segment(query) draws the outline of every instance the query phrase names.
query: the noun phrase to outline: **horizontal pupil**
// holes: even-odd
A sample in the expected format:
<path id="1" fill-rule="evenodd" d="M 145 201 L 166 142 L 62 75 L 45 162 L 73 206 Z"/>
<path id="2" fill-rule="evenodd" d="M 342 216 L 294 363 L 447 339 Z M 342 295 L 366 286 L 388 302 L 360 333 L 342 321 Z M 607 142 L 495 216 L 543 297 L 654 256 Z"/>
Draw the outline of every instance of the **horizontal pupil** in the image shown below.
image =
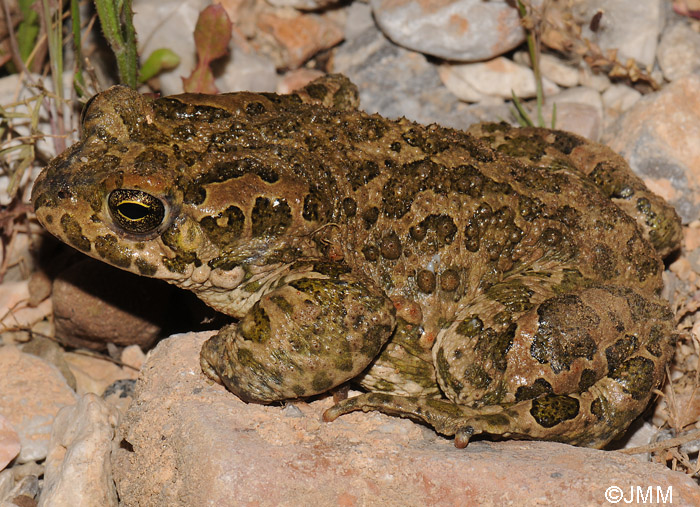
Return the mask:
<path id="1" fill-rule="evenodd" d="M 135 221 L 142 220 L 148 216 L 150 208 L 142 204 L 134 202 L 125 202 L 118 205 L 118 210 L 120 214 L 129 219 Z"/>

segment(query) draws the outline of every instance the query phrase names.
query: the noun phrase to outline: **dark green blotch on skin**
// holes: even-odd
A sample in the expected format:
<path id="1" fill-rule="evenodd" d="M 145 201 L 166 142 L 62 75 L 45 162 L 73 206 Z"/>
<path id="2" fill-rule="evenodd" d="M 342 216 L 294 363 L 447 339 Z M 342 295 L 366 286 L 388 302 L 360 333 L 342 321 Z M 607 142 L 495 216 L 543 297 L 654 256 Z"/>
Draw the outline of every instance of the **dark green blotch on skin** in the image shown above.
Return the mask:
<path id="1" fill-rule="evenodd" d="M 342 204 L 343 210 L 347 216 L 347 217 L 351 218 L 355 216 L 357 211 L 357 202 L 353 199 L 348 197 L 344 199 Z"/>
<path id="2" fill-rule="evenodd" d="M 638 356 L 624 362 L 613 372 L 609 376 L 621 384 L 626 391 L 636 400 L 641 400 L 650 395 L 651 391 L 654 386 L 654 362 L 650 359 Z"/>
<path id="3" fill-rule="evenodd" d="M 255 101 L 256 102 L 251 102 L 246 105 L 246 114 L 250 116 L 256 116 L 261 114 L 265 112 L 266 110 L 265 106 L 261 102 Z"/>
<path id="4" fill-rule="evenodd" d="M 437 374 L 457 395 L 464 389 L 464 385 L 450 373 L 450 365 L 445 356 L 444 351 L 441 347 L 436 354 L 436 360 Z"/>
<path id="5" fill-rule="evenodd" d="M 284 313 L 288 315 L 293 313 L 293 305 L 282 296 L 277 295 L 270 297 L 270 301 L 280 308 Z"/>
<path id="6" fill-rule="evenodd" d="M 240 240 L 243 230 L 245 222 L 245 216 L 241 209 L 235 206 L 231 206 L 216 216 L 206 216 L 201 219 L 200 224 L 204 232 L 213 243 L 222 248 L 230 247 L 235 244 Z"/>
<path id="7" fill-rule="evenodd" d="M 241 321 L 239 326 L 240 334 L 246 339 L 258 343 L 264 343 L 268 342 L 271 336 L 271 332 L 270 319 L 266 311 L 262 308 L 258 301 L 251 309 Z"/>
<path id="8" fill-rule="evenodd" d="M 304 87 L 304 89 L 313 100 L 323 101 L 328 94 L 328 90 L 326 86 L 320 83 L 313 83 Z"/>
<path id="9" fill-rule="evenodd" d="M 565 421 L 575 418 L 579 412 L 579 400 L 575 398 L 565 395 L 559 395 L 549 394 L 533 400 L 530 412 L 536 422 L 545 428 L 551 428 Z"/>
<path id="10" fill-rule="evenodd" d="M 521 281 L 514 280 L 491 285 L 486 291 L 486 295 L 490 298 L 502 304 L 508 312 L 517 313 L 524 312 L 532 308 L 533 305 L 530 300 L 531 297 L 534 293 L 534 291 L 526 287 Z"/>
<path id="11" fill-rule="evenodd" d="M 505 371 L 507 366 L 507 354 L 512 346 L 517 328 L 517 323 L 511 323 L 508 327 L 498 333 L 491 328 L 486 329 L 480 336 L 476 345 L 476 349 L 482 353 L 485 361 L 489 359 L 493 362 L 493 366 L 500 371 Z"/>
<path id="12" fill-rule="evenodd" d="M 471 316 L 473 317 L 464 320 L 457 326 L 456 331 L 458 334 L 469 337 L 474 337 L 481 333 L 483 329 L 483 323 L 478 316 Z"/>
<path id="13" fill-rule="evenodd" d="M 464 380 L 470 384 L 475 388 L 484 390 L 488 388 L 492 381 L 492 379 L 480 365 L 476 364 L 472 364 L 466 368 L 464 375 Z"/>
<path id="14" fill-rule="evenodd" d="M 272 202 L 269 198 L 257 197 L 252 212 L 252 234 L 254 237 L 269 236 L 277 236 L 282 234 L 292 224 L 292 218 L 291 209 L 285 200 L 281 199 L 276 199 Z"/>
<path id="15" fill-rule="evenodd" d="M 313 271 L 323 274 L 332 278 L 338 278 L 342 274 L 349 273 L 351 270 L 351 268 L 345 264 L 338 262 L 326 262 L 321 261 L 317 262 L 314 262 L 312 266 Z"/>
<path id="16" fill-rule="evenodd" d="M 120 246 L 116 237 L 112 235 L 98 236 L 95 241 L 95 249 L 101 257 L 111 264 L 123 268 L 128 268 L 131 264 L 131 260 L 130 249 Z"/>
<path id="17" fill-rule="evenodd" d="M 519 387 L 516 392 L 515 397 L 516 401 L 523 401 L 533 399 L 545 394 L 552 394 L 553 390 L 551 384 L 542 378 L 537 378 L 532 385 Z"/>
<path id="18" fill-rule="evenodd" d="M 360 187 L 366 184 L 380 174 L 380 170 L 378 164 L 373 161 L 366 161 L 364 162 L 354 164 L 347 174 L 347 178 L 352 187 L 353 191 L 355 191 Z"/>
<path id="19" fill-rule="evenodd" d="M 635 335 L 625 335 L 624 337 L 618 340 L 612 345 L 605 350 L 608 367 L 608 374 L 612 374 L 621 364 L 635 352 L 638 350 L 639 346 L 638 340 Z"/>
<path id="20" fill-rule="evenodd" d="M 665 336 L 664 335 L 663 326 L 658 324 L 652 326 L 649 332 L 649 336 L 645 346 L 649 353 L 656 357 L 660 357 L 662 354 L 662 347 L 661 345 L 664 341 Z"/>
<path id="21" fill-rule="evenodd" d="M 68 214 L 66 213 L 61 218 L 61 225 L 64 233 L 69 244 L 82 251 L 87 252 L 91 251 L 91 244 L 88 238 L 82 234 L 82 229 L 78 221 Z"/>
<path id="22" fill-rule="evenodd" d="M 556 149 L 565 154 L 568 155 L 577 147 L 582 145 L 585 142 L 577 136 L 567 132 L 563 131 L 556 130 L 554 133 L 555 139 L 553 145 Z"/>
<path id="23" fill-rule="evenodd" d="M 144 276 L 154 276 L 157 271 L 157 267 L 147 262 L 140 258 L 136 258 L 135 262 L 134 262 L 140 274 Z"/>
<path id="24" fill-rule="evenodd" d="M 604 419 L 605 415 L 605 407 L 607 404 L 607 400 L 601 396 L 592 401 L 590 407 L 591 412 L 599 421 Z"/>
<path id="25" fill-rule="evenodd" d="M 335 357 L 333 362 L 336 369 L 340 371 L 344 371 L 348 372 L 353 370 L 353 361 L 350 353 L 343 353 L 345 354 L 340 354 Z"/>
<path id="26" fill-rule="evenodd" d="M 132 166 L 136 174 L 141 176 L 145 176 L 153 174 L 163 170 L 163 168 L 168 167 L 168 156 L 162 152 L 154 149 L 150 149 L 141 153 L 135 158 Z"/>
<path id="27" fill-rule="evenodd" d="M 598 379 L 598 375 L 594 370 L 590 369 L 584 369 L 582 373 L 579 381 L 578 392 L 583 393 L 596 383 Z"/>
<path id="28" fill-rule="evenodd" d="M 538 327 L 531 346 L 531 355 L 542 364 L 549 363 L 554 373 L 559 373 L 564 369 L 569 370 L 572 362 L 577 358 L 585 358 L 591 360 L 597 349 L 596 343 L 591 336 L 591 332 L 595 330 L 600 322 L 600 318 L 592 308 L 584 304 L 578 296 L 571 294 L 567 294 L 551 298 L 541 303 L 537 310 L 538 316 Z"/>
<path id="29" fill-rule="evenodd" d="M 298 384 L 294 384 L 296 385 L 291 386 L 291 388 L 296 395 L 297 397 L 301 397 L 305 396 L 306 390 L 304 387 Z"/>
<path id="30" fill-rule="evenodd" d="M 315 374 L 312 381 L 312 386 L 313 390 L 317 393 L 321 393 L 333 387 L 333 381 L 326 372 L 321 371 Z"/>

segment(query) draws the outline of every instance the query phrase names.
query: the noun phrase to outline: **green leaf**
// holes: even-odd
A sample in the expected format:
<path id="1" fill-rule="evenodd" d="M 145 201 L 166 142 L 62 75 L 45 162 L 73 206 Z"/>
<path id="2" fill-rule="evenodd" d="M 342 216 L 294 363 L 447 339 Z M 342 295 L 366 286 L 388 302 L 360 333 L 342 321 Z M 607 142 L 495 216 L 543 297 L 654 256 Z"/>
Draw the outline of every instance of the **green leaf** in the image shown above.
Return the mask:
<path id="1" fill-rule="evenodd" d="M 171 50 L 166 48 L 160 48 L 153 51 L 148 57 L 142 66 L 140 70 L 138 78 L 139 82 L 144 82 L 161 73 L 175 68 L 179 65 L 180 59 L 178 55 Z"/>

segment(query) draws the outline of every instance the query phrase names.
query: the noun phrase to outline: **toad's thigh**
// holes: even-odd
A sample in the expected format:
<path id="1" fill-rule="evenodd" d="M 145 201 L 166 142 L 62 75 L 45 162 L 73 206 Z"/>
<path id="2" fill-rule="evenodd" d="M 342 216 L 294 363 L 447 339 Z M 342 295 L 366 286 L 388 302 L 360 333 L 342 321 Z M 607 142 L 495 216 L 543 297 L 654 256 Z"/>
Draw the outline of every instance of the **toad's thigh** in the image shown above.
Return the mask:
<path id="1" fill-rule="evenodd" d="M 526 400 L 550 393 L 561 394 L 581 393 L 604 376 L 617 377 L 629 391 L 651 390 L 648 386 L 657 385 L 663 373 L 662 365 L 667 361 L 674 333 L 672 314 L 667 304 L 654 296 L 643 296 L 628 288 L 616 286 L 599 286 L 572 293 L 552 296 L 510 320 L 486 319 L 467 310 L 464 316 L 439 336 L 434 351 L 434 360 L 441 389 L 455 403 L 475 406 L 503 404 Z M 653 367 L 624 372 L 621 365 L 635 356 L 643 357 Z M 639 397 L 646 404 L 648 392 Z"/>

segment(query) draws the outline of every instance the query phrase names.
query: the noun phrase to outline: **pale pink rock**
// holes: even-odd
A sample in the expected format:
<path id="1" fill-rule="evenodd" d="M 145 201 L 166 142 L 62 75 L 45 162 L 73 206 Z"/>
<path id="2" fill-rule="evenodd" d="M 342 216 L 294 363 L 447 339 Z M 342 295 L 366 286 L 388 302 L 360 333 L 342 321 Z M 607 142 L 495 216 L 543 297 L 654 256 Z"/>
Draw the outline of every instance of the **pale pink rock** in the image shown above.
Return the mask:
<path id="1" fill-rule="evenodd" d="M 18 433 L 21 444 L 21 451 L 16 460 L 20 463 L 43 459 L 46 455 L 51 428 L 55 415 L 63 407 L 76 403 L 76 396 L 67 384 L 63 376 L 56 367 L 33 355 L 22 353 L 16 346 L 0 346 L 0 414 L 4 416 Z"/>
<path id="2" fill-rule="evenodd" d="M 288 94 L 303 87 L 312 81 L 324 75 L 324 73 L 317 69 L 299 68 L 285 74 L 282 79 L 278 83 L 276 93 L 283 94 Z"/>
<path id="3" fill-rule="evenodd" d="M 19 436 L 6 418 L 0 415 L 0 471 L 4 469 L 20 452 L 20 443 Z"/>
<path id="4" fill-rule="evenodd" d="M 114 445 L 113 439 L 119 416 L 116 410 L 94 394 L 90 393 L 82 397 L 77 404 L 60 410 L 56 417 L 52 431 L 44 478 L 44 485 L 39 501 L 39 507 L 58 507 L 91 506 L 112 507 L 117 505 L 117 497 L 112 475 L 110 458 Z"/>
<path id="5" fill-rule="evenodd" d="M 130 367 L 137 372 L 142 366 L 146 358 L 146 356 L 140 347 L 136 345 L 131 345 L 124 348 L 121 354 L 120 360 L 126 367 Z M 127 378 L 137 378 L 135 376 Z"/>
<path id="6" fill-rule="evenodd" d="M 605 133 L 603 140 L 615 151 L 623 156 L 638 175 L 642 177 L 650 188 L 661 195 L 673 205 L 685 223 L 695 220 L 700 214 L 700 121 L 700 75 L 694 74 L 677 79 L 659 92 L 641 98 Z"/>
<path id="7" fill-rule="evenodd" d="M 128 367 L 121 367 L 108 360 L 77 353 L 65 353 L 64 358 L 76 380 L 76 390 L 78 395 L 81 396 L 87 393 L 93 393 L 101 396 L 107 387 L 117 380 L 126 379 L 136 379 L 139 371 Z"/>
<path id="8" fill-rule="evenodd" d="M 328 424 L 321 421 L 321 414 L 333 401 L 328 397 L 310 403 L 296 402 L 286 407 L 245 404 L 222 387 L 204 378 L 197 361 L 201 344 L 212 333 L 177 335 L 159 343 L 149 356 L 137 385 L 136 397 L 119 431 L 120 447 L 114 456 L 113 470 L 121 502 L 125 505 L 548 505 L 605 505 L 605 490 L 615 485 L 627 493 L 638 485 L 662 488 L 664 494 L 672 487 L 674 505 L 700 505 L 700 491 L 689 477 L 656 464 L 639 462 L 631 456 L 546 442 L 472 442 L 467 449 L 456 449 L 452 442 L 411 421 L 373 413 L 352 413 Z"/>
<path id="9" fill-rule="evenodd" d="M 273 39 L 279 50 L 276 63 L 278 67 L 295 69 L 321 50 L 331 48 L 343 40 L 342 20 L 339 16 L 339 12 L 331 12 L 320 14 L 283 11 L 268 11 L 260 14 L 256 21 L 257 26 L 261 33 Z"/>
<path id="10" fill-rule="evenodd" d="M 28 328 L 49 316 L 52 310 L 51 303 L 48 299 L 33 307 L 29 305 L 30 299 L 29 286 L 28 281 L 24 281 L 10 282 L 6 282 L 0 285 L 0 330 L 23 328 Z"/>

